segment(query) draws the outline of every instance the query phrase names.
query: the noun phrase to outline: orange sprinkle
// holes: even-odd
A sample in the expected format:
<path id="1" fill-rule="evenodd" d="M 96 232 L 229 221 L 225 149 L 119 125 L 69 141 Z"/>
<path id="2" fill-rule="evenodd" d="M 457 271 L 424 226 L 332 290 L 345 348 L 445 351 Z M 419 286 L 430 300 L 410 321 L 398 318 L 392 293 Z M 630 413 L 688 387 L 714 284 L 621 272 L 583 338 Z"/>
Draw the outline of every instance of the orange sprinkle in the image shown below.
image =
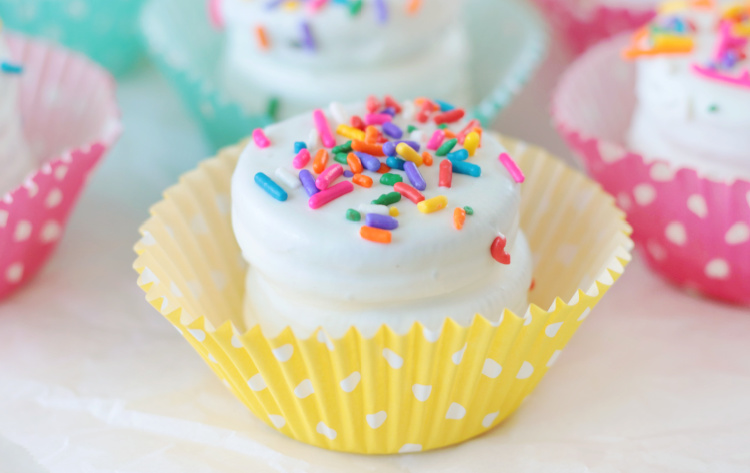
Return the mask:
<path id="1" fill-rule="evenodd" d="M 381 135 L 380 131 L 374 126 L 367 126 L 365 130 L 365 140 L 364 140 L 366 144 L 376 144 L 380 141 Z"/>
<path id="2" fill-rule="evenodd" d="M 454 211 L 454 225 L 457 230 L 461 230 L 465 222 L 466 216 L 466 211 L 462 208 L 457 207 Z"/>
<path id="3" fill-rule="evenodd" d="M 433 159 L 432 155 L 429 152 L 425 151 L 422 153 L 423 163 L 423 164 L 427 166 L 431 166 L 433 163 Z"/>
<path id="4" fill-rule="evenodd" d="M 362 152 L 374 156 L 381 157 L 385 155 L 382 149 L 382 145 L 368 144 L 357 140 L 352 141 L 352 148 L 356 151 Z"/>
<path id="5" fill-rule="evenodd" d="M 391 169 L 390 167 L 383 163 L 382 162 L 380 168 L 377 172 L 377 173 L 382 174 L 388 173 Z"/>
<path id="6" fill-rule="evenodd" d="M 443 131 L 445 135 L 446 139 L 448 139 L 449 140 L 457 137 L 457 135 L 449 129 L 445 128 Z"/>
<path id="7" fill-rule="evenodd" d="M 324 149 L 321 149 L 316 153 L 313 164 L 313 168 L 314 172 L 318 174 L 322 173 L 325 169 L 328 163 L 329 155 L 328 151 Z"/>
<path id="8" fill-rule="evenodd" d="M 386 230 L 378 229 L 366 226 L 362 226 L 360 230 L 360 235 L 363 239 L 374 242 L 379 243 L 386 244 L 390 244 L 392 239 L 391 232 Z"/>
<path id="9" fill-rule="evenodd" d="M 407 12 L 410 14 L 414 14 L 418 12 L 421 7 L 421 0 L 410 0 L 408 4 L 407 5 Z"/>
<path id="10" fill-rule="evenodd" d="M 362 187 L 369 188 L 372 186 L 373 182 L 372 178 L 368 176 L 360 174 L 355 174 L 352 178 L 352 182 Z"/>
<path id="11" fill-rule="evenodd" d="M 256 27 L 256 37 L 261 49 L 268 50 L 270 46 L 268 36 L 266 31 L 264 27 L 260 25 Z"/>
<path id="12" fill-rule="evenodd" d="M 349 153 L 347 157 L 347 162 L 349 166 L 351 171 L 355 174 L 362 174 L 363 168 L 361 162 L 358 156 L 353 153 Z"/>

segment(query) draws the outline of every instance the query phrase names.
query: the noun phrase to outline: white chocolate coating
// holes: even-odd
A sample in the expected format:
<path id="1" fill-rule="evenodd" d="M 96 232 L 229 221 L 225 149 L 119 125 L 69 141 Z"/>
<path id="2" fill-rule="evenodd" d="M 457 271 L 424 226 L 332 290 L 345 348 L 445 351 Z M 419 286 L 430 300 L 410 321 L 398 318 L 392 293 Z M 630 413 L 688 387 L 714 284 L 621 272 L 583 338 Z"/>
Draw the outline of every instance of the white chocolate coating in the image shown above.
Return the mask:
<path id="1" fill-rule="evenodd" d="M 440 157 L 430 167 L 423 165 L 419 169 L 427 183 L 425 198 L 446 195 L 449 207 L 431 214 L 420 213 L 414 203 L 404 198 L 394 206 L 399 210 L 399 228 L 392 231 L 393 241 L 387 246 L 360 239 L 359 232 L 364 222 L 352 222 L 345 219 L 346 210 L 368 203 L 394 188 L 379 183 L 380 174 L 364 171 L 375 181 L 371 189 L 355 186 L 354 191 L 317 210 L 310 210 L 304 188 L 294 189 L 275 179 L 290 194 L 286 203 L 274 200 L 252 181 L 260 171 L 273 178 L 278 167 L 285 167 L 292 171 L 294 141 L 305 141 L 314 127 L 311 112 L 265 129 L 272 146 L 261 149 L 251 142 L 241 156 L 232 181 L 232 211 L 235 236 L 250 267 L 247 280 L 245 320 L 249 327 L 259 323 L 266 332 L 273 334 L 290 325 L 299 336 L 306 336 L 320 325 L 333 336 L 340 336 L 352 325 L 371 335 L 384 322 L 402 334 L 417 320 L 437 331 L 448 316 L 468 325 L 476 313 L 497 321 L 506 307 L 522 315 L 527 308 L 527 293 L 531 281 L 532 261 L 529 248 L 519 226 L 520 185 L 514 182 L 497 157 L 505 150 L 492 136 L 484 135 L 482 146 L 469 161 L 482 167 L 480 178 L 454 174 L 451 189 L 437 187 Z M 511 255 L 511 265 L 500 264 L 491 257 L 490 246 L 499 233 L 507 238 L 507 250 Z M 453 227 L 453 209 L 470 205 L 474 211 L 460 231 Z M 422 149 L 436 128 L 434 124 L 423 126 Z M 347 114 L 364 114 L 364 106 L 347 106 Z M 405 128 L 406 119 L 399 115 L 394 123 Z M 338 124 L 325 109 L 333 128 Z M 459 132 L 465 123 L 450 127 Z M 338 135 L 337 144 L 347 141 Z"/>
<path id="2" fill-rule="evenodd" d="M 311 15 L 306 6 L 290 11 L 282 8 L 268 9 L 265 1 L 223 0 L 223 16 L 226 20 L 227 41 L 221 74 L 224 87 L 228 94 L 252 112 L 264 112 L 270 99 L 275 96 L 280 99 L 280 116 L 289 117 L 334 101 L 348 102 L 359 100 L 369 94 L 390 94 L 400 99 L 423 95 L 448 101 L 460 105 L 467 105 L 470 98 L 468 76 L 470 44 L 461 19 L 462 0 L 424 2 L 416 14 L 407 14 L 405 0 L 386 0 L 388 20 L 381 22 L 372 0 L 365 1 L 359 14 L 352 17 L 344 6 L 330 5 Z M 302 22 L 308 22 L 315 42 L 314 51 L 300 47 Z M 262 48 L 255 34 L 255 28 L 262 25 L 269 40 L 269 48 Z"/>
<path id="3" fill-rule="evenodd" d="M 18 102 L 18 90 L 20 75 L 0 72 L 0 197 L 20 185 L 25 177 L 35 168 L 27 147 L 23 134 Z M 0 61 L 8 61 L 14 64 L 4 40 L 0 36 Z"/>
<path id="4" fill-rule="evenodd" d="M 634 150 L 650 157 L 668 160 L 678 166 L 696 169 L 703 175 L 718 179 L 750 178 L 750 88 L 712 79 L 696 73 L 693 69 L 693 64 L 704 65 L 713 59 L 718 37 L 715 26 L 719 18 L 714 10 L 689 10 L 686 16 L 697 26 L 692 52 L 684 54 L 666 54 L 638 57 L 637 62 L 637 77 L 636 88 L 637 104 L 628 137 L 628 144 Z M 750 68 L 750 61 L 744 60 L 725 72 L 735 76 Z M 745 52 L 750 54 L 750 48 L 745 46 Z"/>

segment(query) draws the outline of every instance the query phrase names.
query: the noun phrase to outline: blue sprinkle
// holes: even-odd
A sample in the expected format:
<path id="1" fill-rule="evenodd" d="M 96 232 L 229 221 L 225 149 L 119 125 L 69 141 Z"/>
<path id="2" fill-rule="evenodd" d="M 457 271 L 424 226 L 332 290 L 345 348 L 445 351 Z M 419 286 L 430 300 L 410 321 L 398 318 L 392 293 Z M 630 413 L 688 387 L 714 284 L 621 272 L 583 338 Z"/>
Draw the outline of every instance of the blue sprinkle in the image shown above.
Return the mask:
<path id="1" fill-rule="evenodd" d="M 13 74 L 20 74 L 23 72 L 23 68 L 21 65 L 10 63 L 5 61 L 4 60 L 0 66 L 0 68 L 4 73 Z"/>
<path id="2" fill-rule="evenodd" d="M 302 149 L 307 149 L 307 145 L 305 142 L 297 141 L 294 145 L 294 151 L 295 155 L 299 153 Z"/>
<path id="3" fill-rule="evenodd" d="M 282 202 L 287 200 L 288 196 L 287 192 L 282 189 L 278 184 L 265 174 L 261 172 L 257 172 L 254 179 L 257 185 L 261 187 L 265 192 L 275 199 Z"/>
<path id="4" fill-rule="evenodd" d="M 481 168 L 477 165 L 464 161 L 456 161 L 450 160 L 452 164 L 453 172 L 459 174 L 468 175 L 474 177 L 481 177 Z"/>
<path id="5" fill-rule="evenodd" d="M 460 150 L 453 152 L 449 153 L 446 157 L 448 159 L 452 161 L 464 161 L 469 158 L 469 154 L 467 150 L 465 149 L 460 149 Z"/>
<path id="6" fill-rule="evenodd" d="M 450 111 L 455 109 L 455 106 L 452 105 L 444 101 L 438 100 L 432 100 L 440 107 L 440 111 L 443 112 Z"/>
<path id="7" fill-rule="evenodd" d="M 405 160 L 402 159 L 394 156 L 391 156 L 386 159 L 386 165 L 391 168 L 393 169 L 402 170 L 404 169 Z"/>

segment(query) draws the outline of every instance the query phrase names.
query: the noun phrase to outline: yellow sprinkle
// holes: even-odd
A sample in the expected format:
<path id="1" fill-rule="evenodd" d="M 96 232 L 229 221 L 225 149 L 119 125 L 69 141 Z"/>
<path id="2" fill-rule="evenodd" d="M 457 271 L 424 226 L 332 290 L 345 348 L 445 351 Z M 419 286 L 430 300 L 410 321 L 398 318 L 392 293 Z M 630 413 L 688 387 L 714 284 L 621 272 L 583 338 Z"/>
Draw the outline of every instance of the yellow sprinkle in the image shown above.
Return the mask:
<path id="1" fill-rule="evenodd" d="M 347 138 L 352 140 L 364 142 L 365 138 L 365 132 L 345 124 L 342 124 L 337 127 L 337 134 L 341 135 Z"/>
<path id="2" fill-rule="evenodd" d="M 422 201 L 417 204 L 417 207 L 420 212 L 427 214 L 435 212 L 444 209 L 448 204 L 448 199 L 444 196 L 438 196 L 433 198 Z"/>
<path id="3" fill-rule="evenodd" d="M 464 141 L 464 147 L 468 152 L 470 157 L 474 157 L 477 147 L 478 149 L 480 138 L 478 132 L 470 132 L 466 137 Z"/>
<path id="4" fill-rule="evenodd" d="M 391 217 L 395 217 L 399 216 L 399 212 L 398 208 L 394 207 L 390 207 L 389 209 L 389 213 Z"/>
<path id="5" fill-rule="evenodd" d="M 693 39 L 689 37 L 670 35 L 654 35 L 654 49 L 657 50 L 677 52 L 690 52 L 693 47 Z"/>
<path id="6" fill-rule="evenodd" d="M 397 154 L 407 161 L 410 161 L 419 166 L 423 165 L 423 160 L 422 156 L 418 153 L 406 143 L 401 143 L 397 145 L 396 150 Z"/>
<path id="7" fill-rule="evenodd" d="M 680 0 L 674 1 L 669 1 L 662 4 L 659 8 L 659 14 L 670 14 L 682 12 L 688 8 L 687 2 Z"/>

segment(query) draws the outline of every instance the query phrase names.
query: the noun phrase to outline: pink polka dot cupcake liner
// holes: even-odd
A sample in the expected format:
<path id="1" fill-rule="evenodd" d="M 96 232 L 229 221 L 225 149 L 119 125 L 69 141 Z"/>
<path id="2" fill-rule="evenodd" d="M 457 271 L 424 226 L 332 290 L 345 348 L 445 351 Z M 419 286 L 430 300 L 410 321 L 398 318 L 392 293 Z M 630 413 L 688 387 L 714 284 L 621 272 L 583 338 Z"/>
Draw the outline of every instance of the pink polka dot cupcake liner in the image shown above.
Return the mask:
<path id="1" fill-rule="evenodd" d="M 553 99 L 553 114 L 558 130 L 582 161 L 592 176 L 609 192 L 615 196 L 634 228 L 634 238 L 651 267 L 669 280 L 686 289 L 729 302 L 750 305 L 750 182 L 739 178 L 732 181 L 713 180 L 690 168 L 643 156 L 628 149 L 624 143 L 635 105 L 635 65 L 621 60 L 620 52 L 629 39 L 624 35 L 598 45 L 579 58 L 563 76 Z"/>
<path id="2" fill-rule="evenodd" d="M 534 0 L 538 7 L 545 12 L 550 22 L 566 42 L 573 52 L 580 53 L 584 51 L 589 47 L 603 40 L 623 32 L 635 29 L 644 25 L 654 16 L 654 10 L 646 8 L 614 8 L 599 4 L 595 5 L 579 0 Z"/>
<path id="3" fill-rule="evenodd" d="M 115 99 L 115 85 L 109 74 L 83 57 L 45 43 L 9 35 L 7 39 L 14 59 L 24 67 L 20 85 L 20 111 L 26 136 L 39 167 L 15 188 L 4 195 L 0 201 L 0 299 L 9 295 L 34 277 L 53 252 L 62 236 L 66 223 L 91 172 L 118 137 L 121 129 L 118 109 Z"/>

